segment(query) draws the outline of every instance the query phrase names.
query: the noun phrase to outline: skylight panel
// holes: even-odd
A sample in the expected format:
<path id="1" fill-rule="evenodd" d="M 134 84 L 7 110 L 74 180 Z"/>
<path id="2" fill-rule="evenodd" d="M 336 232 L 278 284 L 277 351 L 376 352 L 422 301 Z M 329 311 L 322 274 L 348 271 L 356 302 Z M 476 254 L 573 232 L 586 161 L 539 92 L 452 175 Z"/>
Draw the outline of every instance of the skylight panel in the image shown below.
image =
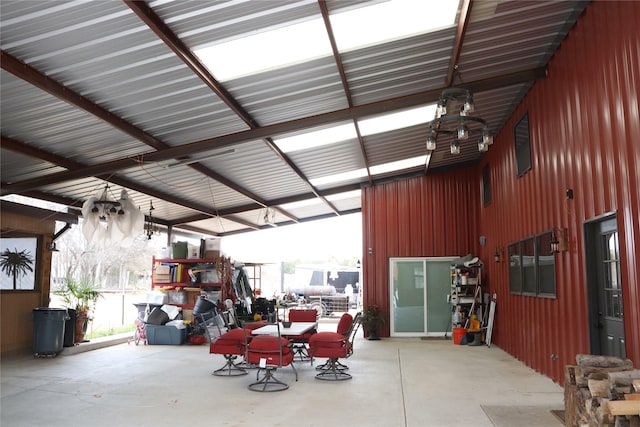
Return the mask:
<path id="1" fill-rule="evenodd" d="M 359 189 L 357 190 L 330 195 L 326 197 L 327 200 L 333 202 L 333 201 L 337 201 L 349 199 L 357 197 L 361 197 L 361 190 Z"/>
<path id="2" fill-rule="evenodd" d="M 387 163 L 371 167 L 370 172 L 372 176 L 413 168 L 419 166 L 424 166 L 427 159 L 427 154 L 415 157 Z M 366 168 L 363 168 L 347 172 L 323 177 L 312 179 L 310 181 L 312 185 L 317 186 L 337 183 L 364 177 L 367 176 L 367 172 Z"/>
<path id="3" fill-rule="evenodd" d="M 360 178 L 367 176 L 367 172 L 366 168 L 361 168 L 363 169 L 359 169 L 343 173 L 312 179 L 309 180 L 312 185 L 315 186 L 331 184 L 350 180 Z"/>
<path id="4" fill-rule="evenodd" d="M 285 210 L 289 210 L 310 206 L 316 205 L 322 203 L 323 203 L 321 199 L 317 198 L 314 197 L 314 198 L 288 203 L 280 205 L 281 208 Z"/>
<path id="5" fill-rule="evenodd" d="M 218 81 L 224 82 L 235 78 L 282 67 L 330 55 L 332 52 L 324 23 L 321 18 L 250 35 L 200 49 L 194 51 Z"/>
<path id="6" fill-rule="evenodd" d="M 392 0 L 331 15 L 331 23 L 339 51 L 345 51 L 428 32 L 454 25 L 459 2 L 458 0 Z"/>
<path id="7" fill-rule="evenodd" d="M 388 173 L 411 168 L 424 165 L 426 161 L 426 155 L 423 155 L 415 157 L 370 167 L 370 171 L 372 176 Z"/>
<path id="8" fill-rule="evenodd" d="M 402 111 L 374 117 L 368 119 L 358 120 L 360 131 L 363 136 L 371 135 L 425 123 L 433 119 L 435 115 L 436 104 L 429 105 Z"/>
<path id="9" fill-rule="evenodd" d="M 357 134 L 353 122 L 348 124 L 336 126 L 289 137 L 278 139 L 273 138 L 277 146 L 285 153 L 307 149 L 332 144 L 350 139 L 357 138 Z"/>

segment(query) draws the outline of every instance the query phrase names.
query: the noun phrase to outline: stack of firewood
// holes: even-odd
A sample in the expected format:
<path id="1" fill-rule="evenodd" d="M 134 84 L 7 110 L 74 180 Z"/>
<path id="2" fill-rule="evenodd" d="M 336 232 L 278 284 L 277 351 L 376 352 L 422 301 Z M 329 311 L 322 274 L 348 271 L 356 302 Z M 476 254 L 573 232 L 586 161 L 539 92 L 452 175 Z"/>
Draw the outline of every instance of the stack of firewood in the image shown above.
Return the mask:
<path id="1" fill-rule="evenodd" d="M 565 387 L 564 391 L 565 411 L 565 425 L 573 427 L 640 427 L 640 369 L 635 369 L 631 361 L 614 357 L 587 355 L 576 355 L 577 366 L 565 366 Z"/>

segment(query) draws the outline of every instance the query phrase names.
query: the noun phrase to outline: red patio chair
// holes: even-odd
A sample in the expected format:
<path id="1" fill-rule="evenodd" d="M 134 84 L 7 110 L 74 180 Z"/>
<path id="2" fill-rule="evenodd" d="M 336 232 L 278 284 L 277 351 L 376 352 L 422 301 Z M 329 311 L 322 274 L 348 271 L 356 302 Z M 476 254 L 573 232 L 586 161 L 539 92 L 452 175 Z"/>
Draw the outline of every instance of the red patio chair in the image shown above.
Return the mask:
<path id="1" fill-rule="evenodd" d="M 294 353 L 294 359 L 297 354 L 302 362 L 304 360 L 309 360 L 308 347 L 309 338 L 313 335 L 317 333 L 317 329 L 315 328 L 301 335 L 284 335 L 292 342 L 292 349 Z M 307 310 L 303 309 L 290 309 L 288 312 L 288 319 L 292 322 L 316 322 L 318 313 L 316 310 L 311 309 Z"/>
<path id="2" fill-rule="evenodd" d="M 291 349 L 291 344 L 289 340 L 281 336 L 279 325 L 278 328 L 278 336 L 262 335 L 254 336 L 250 341 L 247 347 L 247 363 L 258 367 L 256 378 L 257 381 L 249 385 L 249 390 L 263 392 L 282 391 L 288 389 L 289 385 L 278 379 L 274 376 L 275 371 L 279 368 L 290 365 L 294 371 L 296 382 L 298 379 L 297 372 L 293 364 L 294 355 Z"/>
<path id="3" fill-rule="evenodd" d="M 212 372 L 212 374 L 218 376 L 235 376 L 244 375 L 248 373 L 240 363 L 237 363 L 237 359 L 245 355 L 246 351 L 247 335 L 242 328 L 236 328 L 228 331 L 221 335 L 214 341 L 210 343 L 209 354 L 220 354 L 225 356 L 226 362 L 224 366 Z"/>
<path id="4" fill-rule="evenodd" d="M 318 332 L 309 339 L 309 351 L 312 365 L 314 358 L 328 358 L 327 362 L 315 368 L 319 371 L 315 377 L 320 380 L 337 381 L 351 379 L 352 377 L 347 371 L 349 367 L 339 362 L 339 359 L 345 359 L 349 357 L 353 354 L 353 343 L 355 336 L 360 324 L 361 313 L 357 313 L 354 318 L 346 312 L 341 318 L 336 332 Z M 346 330 L 344 328 L 349 325 Z"/>

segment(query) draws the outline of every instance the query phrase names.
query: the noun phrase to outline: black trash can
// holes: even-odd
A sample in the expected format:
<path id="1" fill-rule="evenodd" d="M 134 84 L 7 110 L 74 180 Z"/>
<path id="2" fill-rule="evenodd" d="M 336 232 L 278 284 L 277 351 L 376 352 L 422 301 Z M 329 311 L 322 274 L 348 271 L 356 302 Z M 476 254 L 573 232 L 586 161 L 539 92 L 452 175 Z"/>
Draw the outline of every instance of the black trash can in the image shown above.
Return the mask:
<path id="1" fill-rule="evenodd" d="M 34 308 L 32 314 L 32 318 L 34 322 L 33 331 L 33 346 L 34 356 L 38 357 L 45 356 L 56 356 L 63 350 L 65 322 L 69 317 L 67 309 L 57 308 L 39 307 L 41 308 Z"/>
<path id="2" fill-rule="evenodd" d="M 68 314 L 68 318 L 65 322 L 64 331 L 64 338 L 63 347 L 73 347 L 75 344 L 75 325 L 76 321 L 77 313 L 75 309 L 67 309 Z"/>

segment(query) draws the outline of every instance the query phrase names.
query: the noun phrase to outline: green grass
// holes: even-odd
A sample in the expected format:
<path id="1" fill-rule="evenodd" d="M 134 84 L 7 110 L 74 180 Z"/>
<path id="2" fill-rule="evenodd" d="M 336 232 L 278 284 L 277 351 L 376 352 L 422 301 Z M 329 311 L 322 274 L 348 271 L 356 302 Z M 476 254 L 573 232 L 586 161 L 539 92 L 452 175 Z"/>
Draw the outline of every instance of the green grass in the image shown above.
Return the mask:
<path id="1" fill-rule="evenodd" d="M 114 335 L 130 332 L 132 333 L 135 329 L 135 325 L 126 325 L 128 326 L 123 326 L 115 328 L 111 328 L 107 330 L 100 330 L 92 331 L 92 333 L 87 332 L 85 338 L 88 339 L 96 338 Z"/>

